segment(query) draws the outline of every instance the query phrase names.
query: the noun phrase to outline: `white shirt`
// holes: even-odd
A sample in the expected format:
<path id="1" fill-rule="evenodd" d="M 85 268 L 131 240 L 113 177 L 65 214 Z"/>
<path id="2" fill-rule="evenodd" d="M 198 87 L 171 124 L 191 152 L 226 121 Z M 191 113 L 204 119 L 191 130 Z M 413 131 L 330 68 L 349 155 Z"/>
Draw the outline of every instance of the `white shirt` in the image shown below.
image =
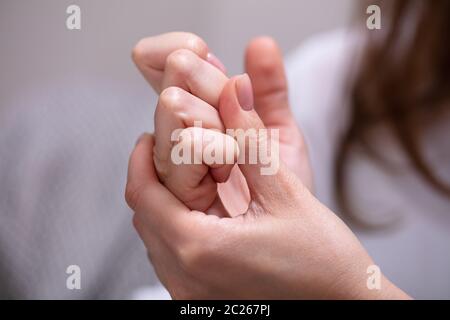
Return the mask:
<path id="1" fill-rule="evenodd" d="M 384 221 L 388 217 L 401 217 L 400 224 L 395 228 L 373 233 L 362 230 L 354 230 L 360 240 L 381 270 L 390 280 L 415 298 L 450 298 L 450 200 L 434 191 L 411 167 L 401 150 L 395 143 L 393 138 L 384 132 L 380 132 L 377 142 L 387 157 L 396 164 L 396 171 L 388 171 L 371 161 L 370 157 L 363 154 L 353 154 L 349 161 L 349 193 L 352 203 L 359 212 L 370 221 Z M 349 73 L 356 64 L 357 53 L 364 43 L 363 35 L 341 30 L 316 36 L 304 43 L 290 54 L 287 60 L 287 69 L 290 88 L 291 106 L 307 142 L 315 178 L 316 196 L 335 212 L 339 212 L 334 196 L 333 177 L 333 165 L 340 135 L 345 131 L 347 123 L 348 97 L 347 93 Z M 425 138 L 425 154 L 440 177 L 450 182 L 450 170 L 449 119 L 443 119 Z"/>

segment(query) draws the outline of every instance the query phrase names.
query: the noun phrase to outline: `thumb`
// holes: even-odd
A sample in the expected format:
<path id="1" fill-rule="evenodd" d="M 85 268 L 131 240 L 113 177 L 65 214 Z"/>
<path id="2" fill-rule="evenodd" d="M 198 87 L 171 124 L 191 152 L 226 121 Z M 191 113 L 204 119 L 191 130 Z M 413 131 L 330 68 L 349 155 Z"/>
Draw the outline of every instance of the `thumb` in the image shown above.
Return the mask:
<path id="1" fill-rule="evenodd" d="M 230 79 L 224 87 L 219 100 L 219 112 L 226 129 L 226 133 L 233 136 L 236 140 L 239 147 L 239 156 L 238 163 L 241 170 L 246 179 L 250 192 L 252 200 L 256 201 L 265 206 L 277 198 L 284 198 L 286 194 L 286 182 L 287 176 L 290 172 L 282 166 L 280 164 L 278 141 L 278 129 L 266 129 L 261 119 L 253 108 L 253 100 L 252 85 L 247 73 Z"/>
<path id="2" fill-rule="evenodd" d="M 255 108 L 265 125 L 269 127 L 292 124 L 294 122 L 288 100 L 288 87 L 284 67 L 282 54 L 276 42 L 271 37 L 258 37 L 251 41 L 247 47 L 245 61 L 245 68 L 253 83 Z"/>

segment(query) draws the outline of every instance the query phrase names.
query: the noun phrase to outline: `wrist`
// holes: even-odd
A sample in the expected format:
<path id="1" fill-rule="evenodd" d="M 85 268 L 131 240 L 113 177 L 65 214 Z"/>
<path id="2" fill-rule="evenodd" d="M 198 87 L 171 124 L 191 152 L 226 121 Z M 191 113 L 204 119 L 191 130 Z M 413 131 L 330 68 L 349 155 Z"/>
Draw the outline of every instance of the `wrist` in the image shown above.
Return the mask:
<path id="1" fill-rule="evenodd" d="M 381 271 L 374 263 L 372 259 L 364 252 L 359 259 L 355 259 L 356 255 L 353 256 L 352 262 L 343 264 L 343 271 L 333 284 L 332 288 L 328 292 L 326 298 L 349 300 L 395 300 L 412 299 L 405 292 L 393 284 Z"/>
<path id="2" fill-rule="evenodd" d="M 368 299 L 391 300 L 408 300 L 412 299 L 411 297 L 402 290 L 396 286 L 388 279 L 383 275 L 382 277 L 381 284 L 381 288 L 378 290 L 370 290 L 373 297 L 369 297 Z"/>
<path id="3" fill-rule="evenodd" d="M 380 279 L 375 286 L 369 284 L 371 280 L 368 278 L 374 275 L 367 274 L 366 272 L 365 277 L 360 277 L 357 281 L 353 286 L 352 295 L 351 299 L 362 300 L 406 300 L 413 299 L 402 290 L 393 284 L 387 277 L 380 273 Z"/>

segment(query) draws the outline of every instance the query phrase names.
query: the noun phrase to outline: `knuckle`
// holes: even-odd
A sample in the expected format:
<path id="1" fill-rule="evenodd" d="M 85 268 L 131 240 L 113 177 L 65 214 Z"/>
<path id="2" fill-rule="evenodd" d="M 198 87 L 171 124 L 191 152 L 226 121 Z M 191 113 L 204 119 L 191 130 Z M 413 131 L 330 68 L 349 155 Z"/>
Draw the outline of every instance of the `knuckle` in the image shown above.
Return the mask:
<path id="1" fill-rule="evenodd" d="M 202 57 L 206 56 L 208 52 L 208 47 L 206 43 L 202 38 L 197 35 L 192 33 L 188 33 L 187 48 L 194 52 L 198 55 Z"/>
<path id="2" fill-rule="evenodd" d="M 182 89 L 178 87 L 168 87 L 162 91 L 159 97 L 159 105 L 163 107 L 165 109 L 172 111 L 176 111 L 180 110 L 183 106 L 182 100 L 182 96 L 183 96 L 185 91 Z"/>
<path id="3" fill-rule="evenodd" d="M 167 70 L 181 77 L 188 77 L 191 73 L 195 64 L 195 58 L 196 60 L 195 54 L 191 51 L 187 49 L 180 49 L 173 52 L 167 57 L 166 62 L 166 70 Z"/>
<path id="4" fill-rule="evenodd" d="M 195 243 L 192 243 L 186 244 L 179 246 L 176 250 L 176 255 L 181 267 L 186 273 L 191 275 L 195 274 L 204 256 L 203 250 L 200 246 Z"/>

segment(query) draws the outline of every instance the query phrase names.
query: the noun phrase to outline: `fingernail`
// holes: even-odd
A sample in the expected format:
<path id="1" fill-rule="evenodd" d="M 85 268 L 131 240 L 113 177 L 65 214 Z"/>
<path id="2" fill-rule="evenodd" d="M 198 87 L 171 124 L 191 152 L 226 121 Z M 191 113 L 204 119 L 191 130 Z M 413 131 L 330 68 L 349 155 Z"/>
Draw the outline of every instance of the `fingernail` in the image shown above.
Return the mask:
<path id="1" fill-rule="evenodd" d="M 224 73 L 226 73 L 226 69 L 224 65 L 219 58 L 212 53 L 208 53 L 207 56 L 207 61 L 219 69 Z"/>
<path id="2" fill-rule="evenodd" d="M 236 86 L 236 92 L 238 100 L 240 105 L 243 110 L 249 111 L 253 109 L 254 100 L 253 95 L 253 90 L 250 78 L 249 78 L 248 74 L 245 73 L 245 74 L 238 76 L 235 84 Z"/>

